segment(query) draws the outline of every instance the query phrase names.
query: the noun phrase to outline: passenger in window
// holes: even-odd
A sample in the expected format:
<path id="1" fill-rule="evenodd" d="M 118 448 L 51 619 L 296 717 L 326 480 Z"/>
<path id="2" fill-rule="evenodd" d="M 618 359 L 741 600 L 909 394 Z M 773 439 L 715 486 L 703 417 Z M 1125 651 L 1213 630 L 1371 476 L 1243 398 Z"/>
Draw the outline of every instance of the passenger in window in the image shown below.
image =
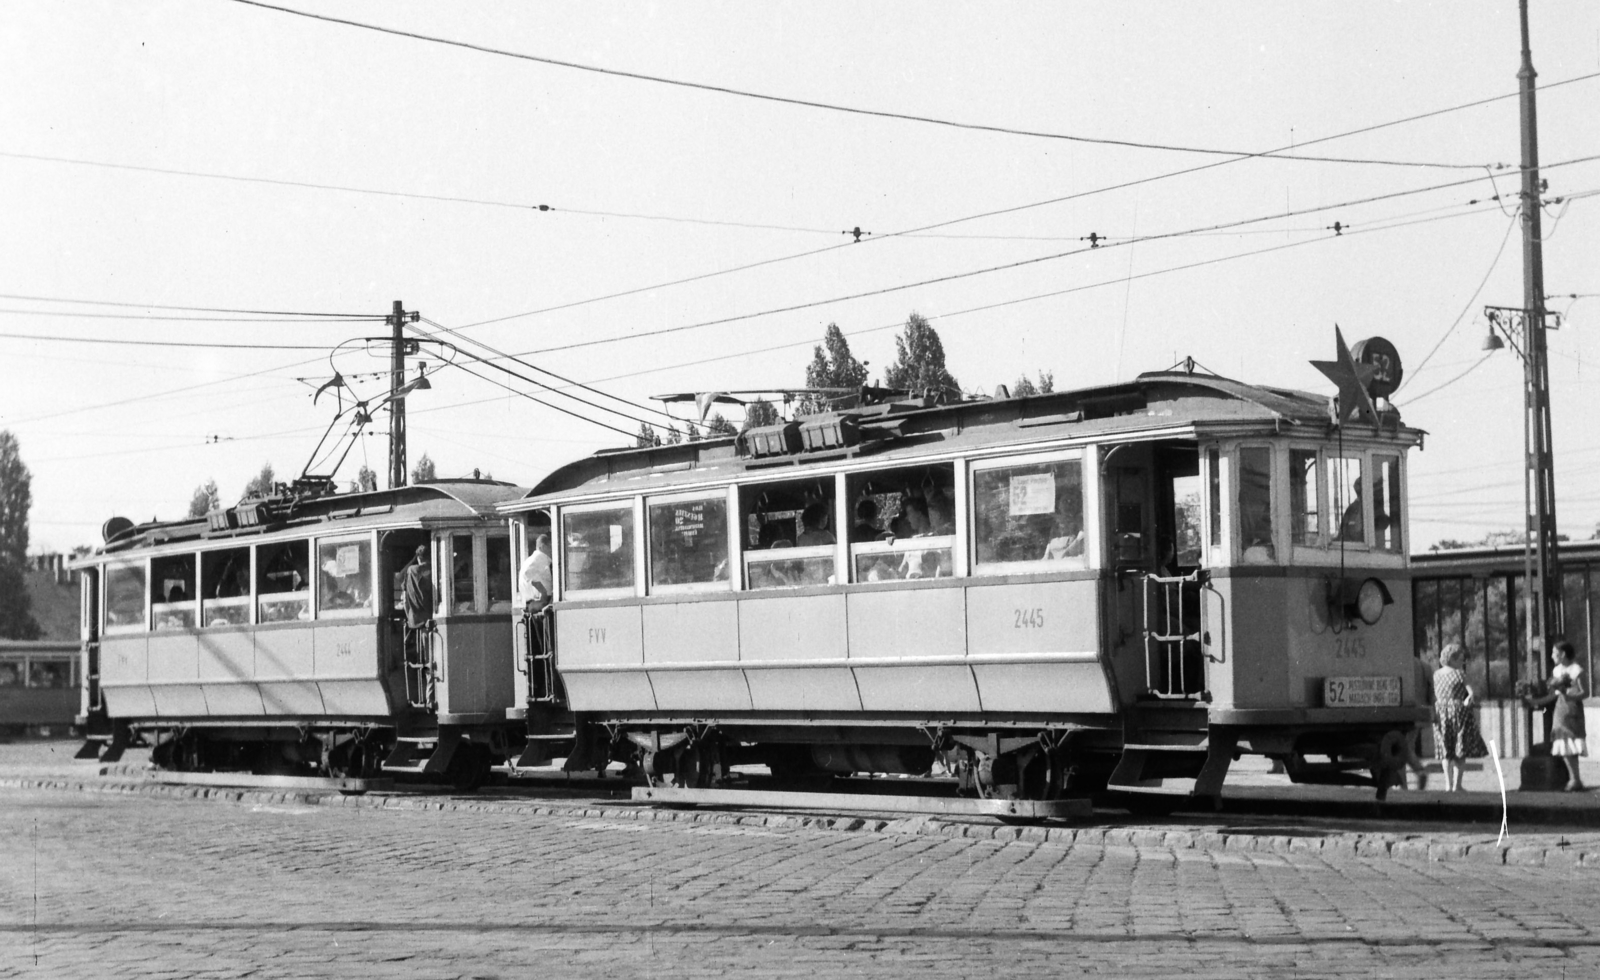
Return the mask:
<path id="1" fill-rule="evenodd" d="M 875 500 L 868 495 L 857 502 L 855 509 L 856 524 L 851 528 L 850 539 L 852 543 L 868 542 L 876 540 L 881 533 L 876 525 L 879 515 L 879 509 Z"/>
<path id="2" fill-rule="evenodd" d="M 1059 560 L 1083 555 L 1084 551 L 1085 536 L 1079 519 L 1065 508 L 1058 508 L 1056 516 L 1056 536 L 1050 539 L 1042 556 L 1043 560 Z"/>
<path id="3" fill-rule="evenodd" d="M 802 513 L 801 519 L 802 529 L 795 542 L 798 547 L 806 547 L 832 545 L 836 540 L 832 532 L 827 528 L 830 522 L 830 507 L 826 501 L 818 501 L 807 506 Z"/>
<path id="4" fill-rule="evenodd" d="M 931 534 L 936 536 L 954 534 L 954 505 L 943 490 L 935 488 L 929 491 L 926 498 Z"/>
<path id="5" fill-rule="evenodd" d="M 1248 561 L 1272 561 L 1276 555 L 1271 537 L 1270 505 L 1268 500 L 1242 496 L 1240 503 L 1243 549 L 1243 560 Z"/>
<path id="6" fill-rule="evenodd" d="M 788 529 L 784 525 L 789 522 L 779 521 L 766 521 L 761 524 L 758 541 L 754 550 L 765 550 L 780 546 L 787 547 L 792 547 L 794 542 L 787 536 Z"/>
<path id="7" fill-rule="evenodd" d="M 181 603 L 187 601 L 188 598 L 186 590 L 182 583 L 174 583 L 169 589 L 164 601 L 168 603 Z"/>

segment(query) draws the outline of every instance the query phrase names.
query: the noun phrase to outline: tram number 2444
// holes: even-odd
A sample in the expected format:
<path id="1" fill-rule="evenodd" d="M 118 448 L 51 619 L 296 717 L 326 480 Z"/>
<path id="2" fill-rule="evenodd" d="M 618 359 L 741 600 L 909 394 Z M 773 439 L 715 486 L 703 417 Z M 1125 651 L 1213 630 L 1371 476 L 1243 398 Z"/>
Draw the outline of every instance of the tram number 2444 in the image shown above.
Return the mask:
<path id="1" fill-rule="evenodd" d="M 1014 608 L 1014 629 L 1042 629 L 1045 625 L 1045 611 L 1040 607 L 1032 607 L 1028 608 Z"/>

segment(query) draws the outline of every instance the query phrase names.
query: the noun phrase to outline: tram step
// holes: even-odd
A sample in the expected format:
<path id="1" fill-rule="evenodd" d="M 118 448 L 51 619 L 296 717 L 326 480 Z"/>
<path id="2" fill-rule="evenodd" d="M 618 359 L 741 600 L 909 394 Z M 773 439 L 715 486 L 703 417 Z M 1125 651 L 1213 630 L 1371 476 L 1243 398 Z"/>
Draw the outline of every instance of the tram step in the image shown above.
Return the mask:
<path id="1" fill-rule="evenodd" d="M 1208 744 L 1204 741 L 1199 743 L 1125 743 L 1123 747 L 1124 751 L 1195 753 L 1208 753 Z"/>

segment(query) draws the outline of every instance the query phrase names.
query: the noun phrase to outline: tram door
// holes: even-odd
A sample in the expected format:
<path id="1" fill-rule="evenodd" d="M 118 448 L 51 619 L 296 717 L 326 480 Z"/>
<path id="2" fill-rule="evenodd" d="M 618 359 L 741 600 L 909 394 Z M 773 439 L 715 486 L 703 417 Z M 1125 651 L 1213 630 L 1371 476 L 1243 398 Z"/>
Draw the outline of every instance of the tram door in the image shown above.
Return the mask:
<path id="1" fill-rule="evenodd" d="M 1152 536 L 1151 451 L 1147 445 L 1115 446 L 1105 453 L 1102 477 L 1105 521 L 1105 552 L 1112 575 L 1110 603 L 1112 660 L 1120 691 L 1144 697 L 1149 687 L 1144 662 L 1144 576 L 1152 570 Z"/>
<path id="2" fill-rule="evenodd" d="M 404 529 L 387 532 L 381 536 L 380 557 L 380 580 L 392 583 L 382 629 L 386 680 L 392 704 L 406 705 L 416 693 L 411 691 L 404 673 L 407 656 L 405 648 L 404 568 L 413 561 L 418 546 L 430 545 L 430 534 L 424 529 Z M 436 570 L 433 578 L 437 592 Z"/>

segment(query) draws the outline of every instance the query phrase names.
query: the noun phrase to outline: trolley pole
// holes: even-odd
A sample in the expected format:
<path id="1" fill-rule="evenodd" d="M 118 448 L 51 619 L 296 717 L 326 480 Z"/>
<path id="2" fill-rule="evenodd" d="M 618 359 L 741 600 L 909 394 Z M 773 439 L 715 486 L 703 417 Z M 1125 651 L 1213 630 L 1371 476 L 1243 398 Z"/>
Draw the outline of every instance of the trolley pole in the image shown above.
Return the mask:
<path id="1" fill-rule="evenodd" d="M 1520 0 L 1521 62 L 1519 73 L 1522 184 L 1521 191 L 1521 221 L 1523 250 L 1525 333 L 1525 494 L 1526 528 L 1524 564 L 1527 678 L 1531 682 L 1542 678 L 1550 645 L 1563 628 L 1562 581 L 1558 564 L 1552 432 L 1546 337 L 1546 315 L 1542 260 L 1541 210 L 1543 187 L 1539 174 L 1535 88 L 1536 73 L 1533 67 L 1529 38 L 1528 0 Z"/>
<path id="2" fill-rule="evenodd" d="M 388 406 L 390 414 L 390 464 L 389 485 L 391 489 L 406 486 L 407 480 L 405 400 L 400 393 L 405 381 L 405 342 L 402 329 L 407 317 L 400 299 L 393 303 L 393 312 L 385 321 L 392 327 L 391 386 L 391 395 Z"/>

